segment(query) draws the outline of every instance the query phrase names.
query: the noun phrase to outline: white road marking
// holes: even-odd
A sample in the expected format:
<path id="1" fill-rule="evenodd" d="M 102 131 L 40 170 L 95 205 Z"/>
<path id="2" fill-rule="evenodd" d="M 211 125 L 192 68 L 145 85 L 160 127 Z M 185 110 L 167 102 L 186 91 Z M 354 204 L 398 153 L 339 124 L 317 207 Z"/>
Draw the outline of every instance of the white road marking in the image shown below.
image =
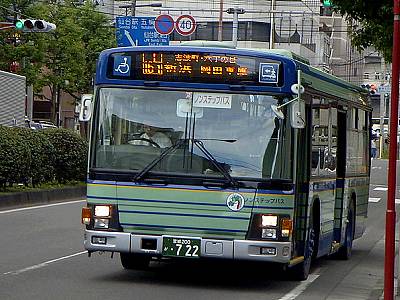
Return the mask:
<path id="1" fill-rule="evenodd" d="M 36 209 L 44 208 L 48 207 L 64 205 L 69 204 L 77 203 L 81 202 L 85 202 L 87 200 L 73 200 L 75 201 L 70 201 L 57 203 L 44 205 L 40 205 L 36 206 L 28 207 L 14 209 L 2 211 L 0 211 L 0 214 L 4 214 L 9 213 L 22 211 Z"/>
<path id="2" fill-rule="evenodd" d="M 279 299 L 280 300 L 292 300 L 299 296 L 311 283 L 317 279 L 320 275 L 314 274 L 310 274 L 307 280 L 303 281 L 296 287 Z"/>
<path id="3" fill-rule="evenodd" d="M 395 204 L 400 204 L 400 199 L 395 199 Z"/>
<path id="4" fill-rule="evenodd" d="M 382 199 L 380 198 L 375 198 L 371 197 L 367 200 L 370 202 L 371 202 L 375 203 L 380 201 Z"/>
<path id="5" fill-rule="evenodd" d="M 386 191 L 389 189 L 386 187 L 377 187 L 372 190 L 376 191 Z"/>
<path id="6" fill-rule="evenodd" d="M 80 252 L 62 257 L 51 260 L 35 265 L 29 267 L 14 271 L 10 271 L 5 273 L 2 274 L 4 275 L 17 275 L 27 271 L 38 269 L 46 266 L 52 263 L 53 263 L 70 258 L 87 253 L 89 251 L 84 251 Z"/>

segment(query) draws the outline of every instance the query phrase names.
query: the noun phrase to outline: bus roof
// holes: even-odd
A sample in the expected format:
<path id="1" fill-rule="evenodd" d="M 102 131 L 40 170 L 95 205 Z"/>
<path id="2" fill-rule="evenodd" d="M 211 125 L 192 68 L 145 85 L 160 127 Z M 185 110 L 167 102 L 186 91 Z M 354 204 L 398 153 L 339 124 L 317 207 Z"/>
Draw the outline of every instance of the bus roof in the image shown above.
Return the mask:
<path id="1" fill-rule="evenodd" d="M 179 44 L 175 44 L 178 46 L 201 47 L 218 48 L 225 48 L 236 49 L 236 48 L 233 43 L 234 42 L 228 41 L 227 41 L 222 42 L 218 41 L 196 40 L 192 40 L 194 41 L 186 41 Z M 276 54 L 288 57 L 304 63 L 309 65 L 309 60 L 303 57 L 298 55 L 291 51 L 284 49 L 270 49 L 266 50 L 250 48 L 237 48 L 237 49 L 242 50 L 246 50 L 267 51 L 265 52 L 271 54 Z"/>
<path id="2" fill-rule="evenodd" d="M 106 73 L 108 57 L 116 53 L 141 52 L 173 51 L 185 53 L 190 52 L 223 54 L 224 55 L 240 55 L 280 61 L 284 64 L 285 83 L 283 87 L 271 86 L 247 86 L 242 90 L 245 92 L 264 92 L 292 94 L 291 87 L 297 80 L 296 70 L 301 70 L 302 85 L 306 88 L 310 88 L 320 93 L 342 98 L 357 104 L 370 108 L 367 96 L 367 91 L 360 87 L 318 69 L 309 65 L 308 60 L 290 51 L 283 49 L 262 49 L 234 48 L 232 43 L 228 42 L 206 41 L 190 41 L 178 45 L 162 46 L 150 46 L 122 47 L 109 49 L 102 52 L 99 58 L 98 71 L 96 75 L 96 84 L 114 83 L 131 85 L 133 81 L 107 79 Z M 210 84 L 202 83 L 202 88 L 228 90 L 231 88 L 229 84 Z M 159 86 L 179 87 L 176 82 L 170 82 L 166 85 L 161 81 Z M 187 86 L 198 87 L 198 84 L 185 82 L 180 84 Z"/>

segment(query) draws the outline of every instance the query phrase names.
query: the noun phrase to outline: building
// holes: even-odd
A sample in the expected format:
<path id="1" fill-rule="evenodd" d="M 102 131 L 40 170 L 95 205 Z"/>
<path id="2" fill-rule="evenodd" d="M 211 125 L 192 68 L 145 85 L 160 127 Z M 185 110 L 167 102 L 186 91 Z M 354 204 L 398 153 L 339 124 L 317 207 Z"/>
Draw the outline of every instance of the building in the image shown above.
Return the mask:
<path id="1" fill-rule="evenodd" d="M 232 34 L 234 23 L 234 14 L 226 12 L 230 9 L 243 9 L 238 15 L 238 27 L 237 46 L 253 48 L 283 48 L 294 52 L 308 59 L 312 65 L 346 80 L 360 85 L 364 83 L 364 63 L 368 63 L 368 58 L 364 59 L 364 53 L 360 53 L 353 48 L 347 33 L 348 25 L 346 19 L 335 13 L 328 7 L 324 7 L 320 0 L 285 1 L 273 0 L 269 1 L 257 0 L 244 1 L 240 0 L 220 0 L 204 1 L 196 0 L 192 1 L 172 0 L 150 1 L 133 0 L 136 5 L 135 16 L 156 16 L 162 13 L 171 15 L 174 19 L 183 14 L 190 14 L 195 18 L 198 25 L 196 30 L 191 36 L 182 36 L 175 32 L 170 35 L 171 44 L 189 40 L 218 40 L 220 34 L 224 41 L 232 40 Z M 112 16 L 121 15 L 131 15 L 131 9 L 132 1 L 102 0 L 99 4 L 99 10 Z M 219 33 L 219 23 L 221 7 L 222 2 L 222 29 Z M 163 4 L 160 8 L 148 7 L 156 3 Z"/>
<path id="2" fill-rule="evenodd" d="M 170 43 L 174 44 L 189 40 L 218 40 L 229 41 L 233 39 L 234 15 L 228 11 L 239 10 L 238 16 L 237 47 L 260 48 L 281 48 L 293 51 L 309 60 L 310 64 L 357 85 L 372 86 L 376 87 L 375 93 L 371 97 L 371 101 L 374 108 L 374 117 L 387 114 L 389 105 L 381 106 L 381 95 L 379 86 L 388 85 L 390 77 L 389 69 L 380 54 L 373 49 L 367 49 L 360 53 L 352 46 L 348 33 L 348 21 L 342 16 L 334 12 L 328 7 L 324 7 L 321 0 L 296 0 L 288 1 L 272 0 L 268 1 L 262 0 L 217 0 L 205 1 L 195 0 L 191 1 L 175 0 L 146 1 L 140 0 L 125 1 L 105 0 L 98 0 L 98 9 L 113 18 L 118 15 L 131 15 L 132 11 L 130 7 L 136 3 L 134 14 L 138 16 L 156 16 L 160 14 L 170 14 L 174 19 L 183 14 L 191 14 L 197 21 L 197 30 L 191 36 L 181 36 L 175 30 L 170 36 Z M 148 5 L 159 3 L 162 7 L 155 8 Z M 219 15 L 223 11 L 221 24 Z"/>

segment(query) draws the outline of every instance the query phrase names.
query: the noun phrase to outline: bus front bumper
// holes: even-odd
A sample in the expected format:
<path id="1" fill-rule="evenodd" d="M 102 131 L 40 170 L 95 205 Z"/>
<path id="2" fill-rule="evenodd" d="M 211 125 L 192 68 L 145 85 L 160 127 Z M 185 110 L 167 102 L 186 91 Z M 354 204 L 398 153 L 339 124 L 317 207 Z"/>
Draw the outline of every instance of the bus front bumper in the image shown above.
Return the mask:
<path id="1" fill-rule="evenodd" d="M 201 244 L 200 257 L 242 260 L 259 261 L 282 263 L 289 263 L 291 256 L 291 242 L 285 242 L 262 241 L 244 240 L 225 240 L 201 238 Z M 84 247 L 90 252 L 101 251 L 148 254 L 149 256 L 162 257 L 162 250 L 163 236 L 144 235 L 140 235 L 122 232 L 113 232 L 89 230 L 85 230 L 84 237 Z M 179 236 L 179 238 L 193 238 L 195 237 Z"/>

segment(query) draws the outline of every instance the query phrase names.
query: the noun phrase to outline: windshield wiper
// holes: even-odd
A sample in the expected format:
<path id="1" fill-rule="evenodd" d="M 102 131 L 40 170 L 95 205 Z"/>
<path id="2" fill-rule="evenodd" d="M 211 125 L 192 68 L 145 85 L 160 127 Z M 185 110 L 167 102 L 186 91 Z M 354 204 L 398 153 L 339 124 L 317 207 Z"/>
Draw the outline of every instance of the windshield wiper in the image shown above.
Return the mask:
<path id="1" fill-rule="evenodd" d="M 133 178 L 133 181 L 138 181 L 142 179 L 149 171 L 161 161 L 165 158 L 164 157 L 173 151 L 177 149 L 187 141 L 186 139 L 180 139 L 176 144 L 166 149 L 155 159 L 150 163 L 141 171 Z"/>
<path id="2" fill-rule="evenodd" d="M 196 140 L 203 141 L 218 141 L 222 142 L 233 143 L 237 141 L 237 139 L 226 139 L 210 138 L 196 138 Z"/>
<path id="3" fill-rule="evenodd" d="M 227 170 L 222 167 L 221 165 L 214 157 L 205 147 L 202 141 L 197 139 L 193 139 L 193 143 L 205 154 L 207 158 L 218 170 L 228 181 L 231 185 L 231 186 L 236 187 L 238 186 L 238 182 L 233 178 L 232 177 Z"/>

